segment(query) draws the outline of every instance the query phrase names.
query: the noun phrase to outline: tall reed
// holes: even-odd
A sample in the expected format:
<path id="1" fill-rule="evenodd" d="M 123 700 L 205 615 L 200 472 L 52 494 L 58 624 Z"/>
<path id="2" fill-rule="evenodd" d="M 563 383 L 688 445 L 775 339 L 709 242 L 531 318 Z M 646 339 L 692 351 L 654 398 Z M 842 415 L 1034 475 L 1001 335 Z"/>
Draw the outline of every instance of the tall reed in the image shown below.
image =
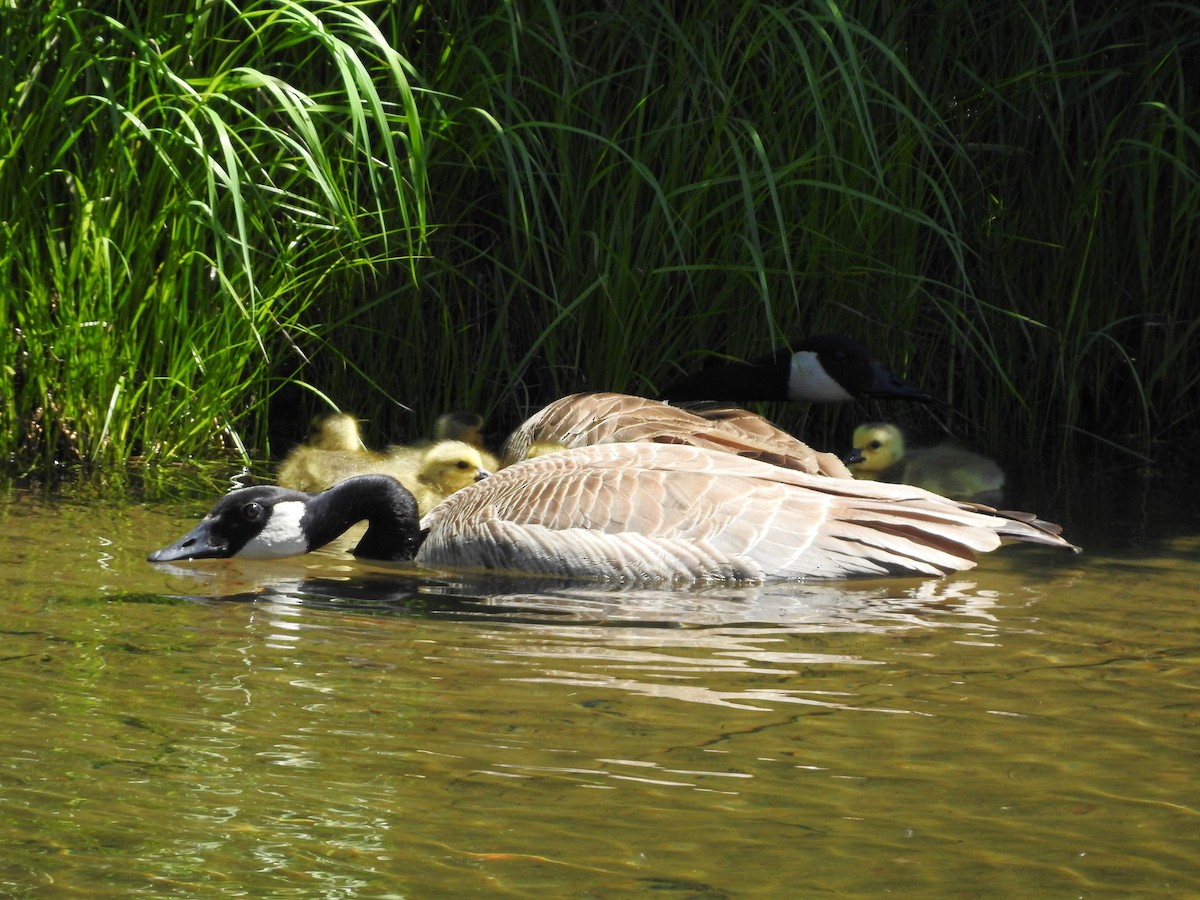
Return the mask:
<path id="1" fill-rule="evenodd" d="M 503 428 L 546 399 L 574 389 L 605 388 L 647 392 L 712 355 L 744 356 L 813 332 L 851 332 L 940 398 L 933 411 L 903 411 L 910 427 L 963 434 L 1002 457 L 1081 444 L 1151 454 L 1157 441 L 1196 434 L 1200 363 L 1190 297 L 1200 280 L 1195 246 L 1200 176 L 1197 94 L 1186 74 L 1200 54 L 1200 6 L 1172 1 L 1108 10 L 1082 4 L 734 3 L 579 5 L 556 2 L 401 6 L 262 0 L 243 9 L 204 4 L 138 21 L 124 5 L 110 18 L 43 0 L 61 16 L 26 15 L 38 28 L 4 28 L 4 125 L 1 179 L 7 280 L 5 353 L 16 373 L 2 399 L 23 449 L 119 458 L 139 449 L 163 459 L 210 451 L 223 440 L 264 449 L 268 411 L 276 437 L 297 438 L 308 413 L 332 402 L 364 414 L 376 442 L 423 432 L 446 407 L 473 406 Z M 844 440 L 858 411 L 773 410 L 786 423 Z M 75 361 L 65 346 L 95 348 Z M 70 342 L 55 329 L 70 317 Z"/>
<path id="2" fill-rule="evenodd" d="M 165 462 L 232 448 L 246 457 L 266 443 L 266 403 L 281 383 L 279 373 L 288 355 L 303 356 L 316 333 L 306 313 L 326 295 L 359 295 L 381 267 L 400 272 L 423 251 L 426 227 L 423 124 L 404 61 L 361 10 L 341 3 L 256 2 L 241 8 L 207 2 L 172 10 L 117 3 L 111 15 L 57 0 L 39 7 L 9 10 L 0 21 L 4 50 L 0 70 L 0 221 L 3 228 L 0 354 L 8 366 L 0 401 L 10 424 L 6 454 L 24 468 L 81 460 L 103 468 L 136 455 Z"/>
<path id="3" fill-rule="evenodd" d="M 649 393 L 681 368 L 695 368 L 711 353 L 742 356 L 811 332 L 855 333 L 943 401 L 931 410 L 901 411 L 918 430 L 966 435 L 996 453 L 1018 455 L 1082 444 L 1151 453 L 1156 441 L 1196 432 L 1200 365 L 1189 299 L 1199 276 L 1194 245 L 1198 183 L 1197 98 L 1184 73 L 1200 52 L 1197 6 L 1166 3 L 1109 11 L 1080 5 L 742 4 L 653 2 L 598 9 L 551 3 L 498 5 L 489 12 L 451 2 L 419 34 L 398 22 L 393 37 L 430 81 L 444 89 L 449 127 L 431 138 L 428 172 L 434 230 L 415 294 L 402 285 L 377 308 L 376 332 L 400 351 L 376 379 L 418 411 L 416 417 L 358 395 L 387 435 L 418 429 L 446 405 L 475 405 L 507 425 L 550 397 L 575 389 L 610 388 Z M 810 412 L 773 408 L 785 422 L 847 440 L 856 410 Z M 340 395 L 359 378 L 330 373 Z"/>

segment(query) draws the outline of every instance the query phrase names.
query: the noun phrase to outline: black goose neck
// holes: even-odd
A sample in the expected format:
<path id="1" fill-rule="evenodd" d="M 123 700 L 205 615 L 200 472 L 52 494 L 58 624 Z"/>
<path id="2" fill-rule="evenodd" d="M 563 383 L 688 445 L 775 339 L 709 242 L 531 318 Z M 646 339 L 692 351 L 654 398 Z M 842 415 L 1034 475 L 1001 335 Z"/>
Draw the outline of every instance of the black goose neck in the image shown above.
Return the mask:
<path id="1" fill-rule="evenodd" d="M 687 402 L 709 400 L 744 401 L 788 400 L 788 379 L 791 354 L 785 349 L 744 362 L 729 362 L 712 365 L 672 383 L 662 392 L 661 399 L 671 402 Z"/>
<path id="2" fill-rule="evenodd" d="M 395 479 L 385 475 L 363 475 L 348 479 L 313 497 L 307 503 L 301 526 L 308 537 L 311 550 L 327 544 L 358 522 L 367 520 L 368 529 L 353 551 L 356 556 L 370 559 L 404 561 L 413 559 L 423 540 L 415 498 Z"/>

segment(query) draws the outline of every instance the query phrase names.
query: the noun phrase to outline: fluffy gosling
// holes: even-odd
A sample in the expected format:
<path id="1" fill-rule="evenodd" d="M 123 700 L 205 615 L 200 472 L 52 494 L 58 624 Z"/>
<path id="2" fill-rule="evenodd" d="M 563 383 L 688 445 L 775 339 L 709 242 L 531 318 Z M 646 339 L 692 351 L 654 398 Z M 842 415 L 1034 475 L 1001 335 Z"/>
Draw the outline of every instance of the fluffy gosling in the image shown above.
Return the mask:
<path id="1" fill-rule="evenodd" d="M 1002 503 L 1005 475 L 997 463 L 991 459 L 951 444 L 941 444 L 926 448 L 906 449 L 903 432 L 891 423 L 871 423 L 858 426 L 853 437 L 854 449 L 845 459 L 855 478 L 915 485 L 956 500 L 995 505 Z"/>

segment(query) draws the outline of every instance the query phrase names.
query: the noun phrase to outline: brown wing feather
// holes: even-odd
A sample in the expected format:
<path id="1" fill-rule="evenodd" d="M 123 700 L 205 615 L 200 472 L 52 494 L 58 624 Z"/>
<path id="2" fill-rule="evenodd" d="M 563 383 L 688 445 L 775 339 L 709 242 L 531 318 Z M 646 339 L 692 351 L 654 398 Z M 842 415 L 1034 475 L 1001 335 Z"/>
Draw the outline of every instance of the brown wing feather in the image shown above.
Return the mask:
<path id="1" fill-rule="evenodd" d="M 573 394 L 554 402 L 530 418 L 511 435 L 504 449 L 504 463 L 509 464 L 525 459 L 531 445 L 540 442 L 558 443 L 571 448 L 607 443 L 644 442 L 698 446 L 755 459 L 803 472 L 843 478 L 851 477 L 843 463 L 835 455 L 816 451 L 760 416 L 745 410 L 724 407 L 699 413 L 640 397 L 610 393 Z"/>
<path id="2" fill-rule="evenodd" d="M 450 497 L 422 521 L 430 533 L 417 558 L 434 565 L 470 565 L 562 574 L 589 574 L 635 581 L 833 577 L 898 574 L 937 575 L 974 566 L 976 553 L 996 549 L 1001 535 L 1069 547 L 1065 541 L 1028 523 L 996 516 L 912 487 L 816 476 L 701 447 L 651 443 L 618 443 L 565 451 L 522 462 Z"/>

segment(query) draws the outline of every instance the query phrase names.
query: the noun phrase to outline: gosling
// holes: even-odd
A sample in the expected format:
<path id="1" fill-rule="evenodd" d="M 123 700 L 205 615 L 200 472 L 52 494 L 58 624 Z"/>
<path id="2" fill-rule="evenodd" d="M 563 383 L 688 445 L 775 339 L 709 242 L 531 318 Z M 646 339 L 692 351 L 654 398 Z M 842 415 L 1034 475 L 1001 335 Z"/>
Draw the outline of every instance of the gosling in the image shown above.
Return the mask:
<path id="1" fill-rule="evenodd" d="M 305 492 L 320 492 L 355 475 L 387 471 L 387 457 L 383 454 L 368 450 L 362 439 L 358 420 L 350 414 L 338 412 L 316 417 L 313 422 L 308 441 L 292 450 L 280 465 L 275 480 L 282 487 Z"/>
<path id="2" fill-rule="evenodd" d="M 485 420 L 480 414 L 462 410 L 457 410 L 440 415 L 435 423 L 433 440 L 404 445 L 390 445 L 386 452 L 396 461 L 404 460 L 409 465 L 419 468 L 422 456 L 430 448 L 440 442 L 450 441 L 466 443 L 477 449 L 481 462 L 481 468 L 491 472 L 497 471 L 500 466 L 498 458 L 487 449 L 482 434 L 482 430 Z"/>
<path id="3" fill-rule="evenodd" d="M 367 449 L 362 440 L 357 419 L 345 413 L 332 413 L 315 419 L 309 442 L 293 450 L 279 467 L 276 480 L 281 487 L 311 493 L 323 491 L 352 477 L 369 474 L 385 474 L 396 478 L 416 497 L 421 516 L 451 494 L 490 474 L 495 469 L 487 465 L 484 452 L 463 441 L 441 440 L 419 447 L 396 446 L 383 453 Z"/>
<path id="4" fill-rule="evenodd" d="M 413 495 L 417 502 L 419 513 L 422 517 L 450 495 L 490 475 L 492 471 L 485 466 L 483 455 L 479 449 L 464 441 L 444 440 L 432 444 L 421 453 L 414 466 L 411 458 L 406 458 L 391 472 Z"/>
<path id="5" fill-rule="evenodd" d="M 906 450 L 904 436 L 898 427 L 889 423 L 872 423 L 859 426 L 855 431 L 853 440 L 854 450 L 844 458 L 855 478 L 914 485 L 952 499 L 994 506 L 1002 503 L 1005 478 L 1003 470 L 992 459 L 951 444 Z"/>

